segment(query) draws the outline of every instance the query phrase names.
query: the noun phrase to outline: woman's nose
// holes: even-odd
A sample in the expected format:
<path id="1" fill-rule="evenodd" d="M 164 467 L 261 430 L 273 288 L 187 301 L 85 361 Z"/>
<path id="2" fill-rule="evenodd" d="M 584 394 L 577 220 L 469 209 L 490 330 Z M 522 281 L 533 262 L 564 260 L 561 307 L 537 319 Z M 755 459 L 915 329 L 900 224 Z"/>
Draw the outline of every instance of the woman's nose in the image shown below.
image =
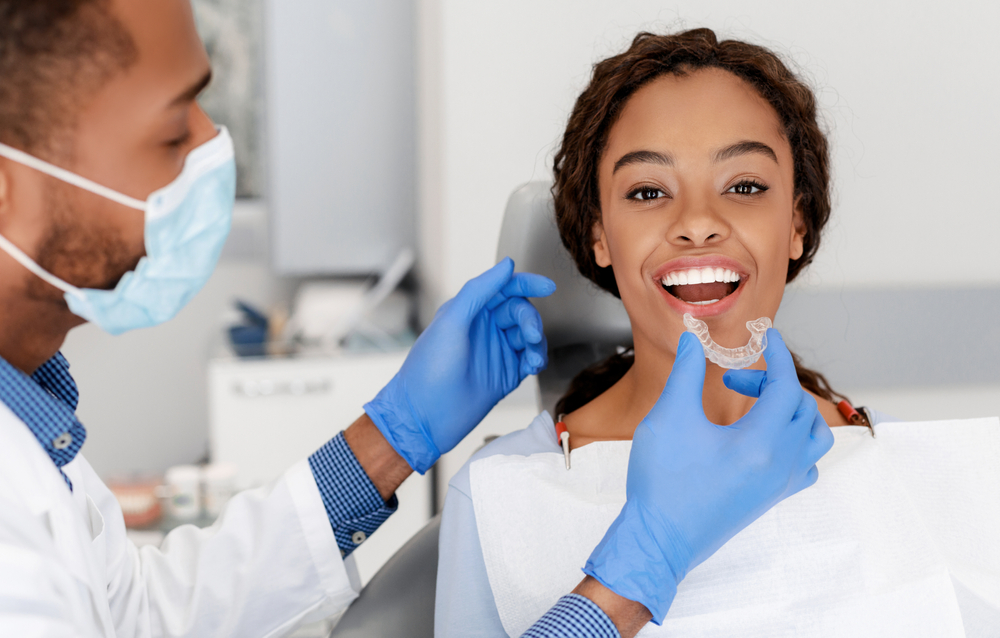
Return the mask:
<path id="1" fill-rule="evenodd" d="M 727 223 L 713 209 L 709 202 L 699 199 L 681 203 L 674 207 L 672 220 L 668 229 L 667 240 L 675 245 L 687 247 L 700 247 L 721 242 L 729 236 L 730 229 Z"/>

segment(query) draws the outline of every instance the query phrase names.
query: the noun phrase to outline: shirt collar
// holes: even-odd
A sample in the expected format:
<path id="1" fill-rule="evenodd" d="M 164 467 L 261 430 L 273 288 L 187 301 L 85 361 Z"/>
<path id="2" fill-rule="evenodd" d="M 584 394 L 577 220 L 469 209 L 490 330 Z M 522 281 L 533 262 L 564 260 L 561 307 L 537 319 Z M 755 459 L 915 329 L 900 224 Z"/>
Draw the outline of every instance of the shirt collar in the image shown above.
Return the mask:
<path id="1" fill-rule="evenodd" d="M 79 394 L 77 386 L 69 371 L 69 363 L 61 353 L 57 353 L 40 367 L 29 377 L 0 357 L 0 398 L 14 414 L 24 422 L 54 463 L 60 469 L 76 457 L 86 438 L 86 431 L 75 415 Z M 67 477 L 63 475 L 72 490 L 72 485 Z"/>

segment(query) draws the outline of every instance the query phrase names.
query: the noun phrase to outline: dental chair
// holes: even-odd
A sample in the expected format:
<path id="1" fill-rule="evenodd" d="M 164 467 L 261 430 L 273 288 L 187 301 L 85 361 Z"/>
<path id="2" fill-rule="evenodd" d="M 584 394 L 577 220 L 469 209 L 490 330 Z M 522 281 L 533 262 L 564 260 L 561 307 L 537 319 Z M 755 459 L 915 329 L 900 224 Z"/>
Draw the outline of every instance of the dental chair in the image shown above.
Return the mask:
<path id="1" fill-rule="evenodd" d="M 539 376 L 542 409 L 553 411 L 555 404 L 575 375 L 583 369 L 614 354 L 618 348 L 630 346 L 632 338 L 630 324 L 621 301 L 582 277 L 562 243 L 556 228 L 549 182 L 530 182 L 517 189 L 510 197 L 505 211 L 496 259 L 511 256 L 518 271 L 533 272 L 547 276 L 557 283 L 557 292 L 548 298 L 532 300 L 542 317 L 549 348 L 549 366 Z M 434 604 L 440 519 L 439 514 L 399 550 L 371 580 L 331 633 L 330 638 L 356 638 L 382 636 L 423 638 L 433 636 Z"/>

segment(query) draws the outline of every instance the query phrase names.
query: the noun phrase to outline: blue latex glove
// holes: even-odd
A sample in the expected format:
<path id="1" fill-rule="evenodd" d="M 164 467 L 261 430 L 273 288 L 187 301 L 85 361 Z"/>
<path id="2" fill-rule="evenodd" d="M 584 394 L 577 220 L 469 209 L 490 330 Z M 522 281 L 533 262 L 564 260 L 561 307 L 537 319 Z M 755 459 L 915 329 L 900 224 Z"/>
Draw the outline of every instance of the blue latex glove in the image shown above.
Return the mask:
<path id="1" fill-rule="evenodd" d="M 800 387 L 790 353 L 776 330 L 770 329 L 764 354 L 768 372 L 746 370 L 726 372 L 726 386 L 759 399 L 747 414 L 731 426 L 718 426 L 706 420 L 702 400 L 706 363 L 702 347 L 694 335 L 686 332 L 680 338 L 675 364 L 659 400 L 635 431 L 628 467 L 626 504 L 588 561 L 584 571 L 621 596 L 644 604 L 657 624 L 661 624 L 676 593 L 676 587 L 686 574 L 775 504 L 816 482 L 818 474 L 815 464 L 833 445 L 833 435 L 818 411 L 815 400 Z"/>
<path id="2" fill-rule="evenodd" d="M 526 376 L 540 372 L 547 364 L 547 346 L 538 312 L 526 298 L 547 296 L 555 292 L 555 284 L 549 278 L 529 273 L 514 274 L 514 262 L 507 257 L 488 271 L 466 283 L 459 293 L 440 308 L 432 322 L 416 341 L 399 372 L 364 409 L 388 441 L 413 469 L 422 474 L 469 433 L 501 399 L 515 389 Z"/>

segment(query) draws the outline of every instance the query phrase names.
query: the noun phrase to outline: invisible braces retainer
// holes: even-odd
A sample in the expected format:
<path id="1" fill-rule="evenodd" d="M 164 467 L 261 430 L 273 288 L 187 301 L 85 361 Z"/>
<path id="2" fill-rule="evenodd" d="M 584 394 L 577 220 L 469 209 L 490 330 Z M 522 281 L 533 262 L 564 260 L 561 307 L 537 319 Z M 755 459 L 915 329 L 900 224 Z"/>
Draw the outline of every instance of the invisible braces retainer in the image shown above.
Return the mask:
<path id="1" fill-rule="evenodd" d="M 702 345 L 707 359 L 723 368 L 734 369 L 743 369 L 757 362 L 767 346 L 766 330 L 772 327 L 772 323 L 769 317 L 762 317 L 754 321 L 746 321 L 746 326 L 751 335 L 748 345 L 737 348 L 726 348 L 715 343 L 710 337 L 708 327 L 705 322 L 695 318 L 689 313 L 685 313 L 683 317 L 684 325 L 697 336 Z"/>

